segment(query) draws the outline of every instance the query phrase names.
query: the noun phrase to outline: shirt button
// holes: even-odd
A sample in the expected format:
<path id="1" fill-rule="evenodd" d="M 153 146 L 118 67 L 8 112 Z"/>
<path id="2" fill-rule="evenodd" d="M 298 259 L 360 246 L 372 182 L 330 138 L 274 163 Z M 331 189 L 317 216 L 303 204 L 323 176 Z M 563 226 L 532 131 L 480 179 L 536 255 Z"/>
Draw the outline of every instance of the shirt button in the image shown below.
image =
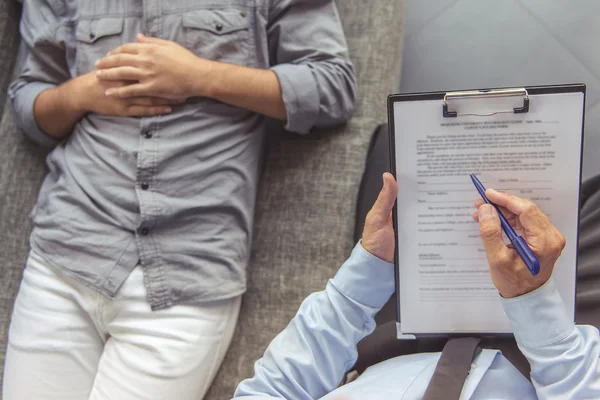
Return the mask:
<path id="1" fill-rule="evenodd" d="M 141 184 L 141 189 L 144 190 L 148 190 L 149 186 L 149 184 L 144 182 L 144 183 Z"/>
<path id="2" fill-rule="evenodd" d="M 152 137 L 153 136 L 152 132 L 149 131 L 144 133 L 144 137 L 148 139 Z"/>
<path id="3" fill-rule="evenodd" d="M 89 37 L 92 41 L 96 36 L 95 33 L 91 32 L 89 35 Z"/>
<path id="4" fill-rule="evenodd" d="M 242 11 L 241 10 L 240 15 L 245 18 L 247 14 L 245 11 Z"/>
<path id="5" fill-rule="evenodd" d="M 140 230 L 141 235 L 145 236 L 149 234 L 149 228 L 145 227 Z"/>
<path id="6" fill-rule="evenodd" d="M 216 26 L 216 30 L 220 32 L 221 30 L 222 32 L 223 26 L 223 25 L 219 23 Z"/>

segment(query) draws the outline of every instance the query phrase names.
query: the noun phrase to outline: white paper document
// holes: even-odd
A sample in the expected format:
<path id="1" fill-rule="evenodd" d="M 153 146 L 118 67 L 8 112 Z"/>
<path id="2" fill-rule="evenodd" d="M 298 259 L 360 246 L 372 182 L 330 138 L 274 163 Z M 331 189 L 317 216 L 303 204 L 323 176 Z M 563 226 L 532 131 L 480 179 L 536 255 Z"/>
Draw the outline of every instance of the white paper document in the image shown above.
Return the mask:
<path id="1" fill-rule="evenodd" d="M 445 119 L 441 112 L 441 100 L 398 101 L 393 103 L 396 177 L 398 181 L 397 217 L 400 327 L 402 333 L 412 334 L 479 333 L 509 333 L 511 328 L 489 275 L 488 267 L 477 223 L 472 220 L 474 201 L 480 197 L 468 175 L 475 173 L 485 186 L 533 200 L 565 236 L 567 244 L 556 265 L 553 276 L 568 310 L 574 319 L 578 222 L 584 93 L 577 92 L 530 95 L 530 111 L 522 114 L 506 113 L 488 116 L 468 115 Z"/>

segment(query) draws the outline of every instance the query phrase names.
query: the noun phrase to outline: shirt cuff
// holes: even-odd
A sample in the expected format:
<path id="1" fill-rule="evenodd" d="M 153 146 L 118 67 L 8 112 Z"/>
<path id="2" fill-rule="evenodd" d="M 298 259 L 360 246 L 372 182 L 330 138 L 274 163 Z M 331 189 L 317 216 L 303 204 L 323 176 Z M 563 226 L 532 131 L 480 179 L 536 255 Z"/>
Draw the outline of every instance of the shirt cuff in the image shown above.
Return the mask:
<path id="1" fill-rule="evenodd" d="M 19 126 L 31 139 L 43 146 L 50 147 L 54 147 L 61 141 L 52 137 L 41 130 L 36 122 L 34 112 L 34 103 L 38 95 L 45 90 L 56 87 L 55 84 L 36 82 L 30 82 L 19 89 L 17 93 L 12 97 L 13 111 Z"/>
<path id="2" fill-rule="evenodd" d="M 279 81 L 282 93 L 282 98 L 285 106 L 287 121 L 285 127 L 286 130 L 303 134 L 308 133 L 312 127 L 316 124 L 319 112 L 320 99 L 317 82 L 309 65 L 281 64 L 270 68 L 276 75 Z"/>
<path id="3" fill-rule="evenodd" d="M 551 277 L 543 286 L 527 294 L 515 298 L 501 299 L 505 311 L 512 324 L 514 334 L 518 344 L 532 348 L 543 347 L 558 342 L 570 334 L 574 328 L 574 323 L 569 317 L 565 305 L 556 288 L 554 281 Z"/>
<path id="4" fill-rule="evenodd" d="M 379 308 L 383 307 L 395 290 L 394 268 L 394 264 L 385 261 L 371 254 L 363 248 L 360 241 L 355 247 L 350 257 L 343 265 L 332 280 L 333 285 L 349 298 L 361 304 L 375 308 Z"/>

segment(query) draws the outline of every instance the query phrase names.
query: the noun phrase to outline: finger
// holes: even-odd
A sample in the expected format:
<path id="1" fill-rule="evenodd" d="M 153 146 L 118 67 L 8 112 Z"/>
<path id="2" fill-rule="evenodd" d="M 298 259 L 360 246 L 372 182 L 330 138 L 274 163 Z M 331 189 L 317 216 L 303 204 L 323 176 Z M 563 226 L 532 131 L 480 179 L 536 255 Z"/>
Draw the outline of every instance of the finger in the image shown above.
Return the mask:
<path id="1" fill-rule="evenodd" d="M 526 199 L 521 198 L 511 194 L 503 192 L 499 192 L 493 189 L 487 189 L 486 194 L 487 198 L 492 202 L 497 205 L 506 208 L 518 216 L 530 208 L 533 204 L 532 202 Z"/>
<path id="2" fill-rule="evenodd" d="M 161 45 L 165 45 L 170 43 L 169 41 L 165 40 L 159 38 L 146 36 L 140 33 L 139 32 L 136 36 L 137 41 L 140 43 L 145 43 Z"/>
<path id="3" fill-rule="evenodd" d="M 502 231 L 499 217 L 497 211 L 493 206 L 484 203 L 478 210 L 478 215 L 480 231 L 480 235 L 482 239 L 490 263 L 505 257 L 508 250 L 502 236 Z"/>
<path id="4" fill-rule="evenodd" d="M 169 104 L 183 104 L 188 100 L 185 98 L 177 98 L 175 99 L 168 99 L 168 101 L 172 102 Z"/>
<path id="5" fill-rule="evenodd" d="M 172 111 L 171 107 L 165 106 L 148 106 L 132 105 L 127 108 L 127 114 L 131 116 L 138 117 L 150 116 L 166 114 L 170 113 Z"/>
<path id="6" fill-rule="evenodd" d="M 156 97 L 150 97 L 153 101 L 153 105 L 177 105 L 185 103 L 185 99 L 172 99 Z"/>
<path id="7" fill-rule="evenodd" d="M 514 213 L 513 215 L 510 211 L 504 212 L 504 210 L 500 210 L 506 219 L 512 226 L 514 229 L 517 225 L 518 220 Z M 471 216 L 472 216 L 475 221 L 479 222 L 479 214 L 477 210 L 475 210 Z"/>
<path id="8" fill-rule="evenodd" d="M 106 96 L 123 98 L 140 97 L 147 97 L 152 95 L 148 86 L 144 84 L 139 83 L 126 86 L 119 88 L 110 88 L 105 92 Z"/>
<path id="9" fill-rule="evenodd" d="M 127 43 L 116 48 L 108 53 L 107 52 L 107 56 L 110 56 L 118 54 L 125 54 L 123 53 L 132 54 L 139 54 L 153 45 L 145 43 Z"/>
<path id="10" fill-rule="evenodd" d="M 147 75 L 140 69 L 135 67 L 127 66 L 113 68 L 100 70 L 96 70 L 96 76 L 101 80 L 115 80 L 122 81 L 126 80 L 133 81 L 138 81 L 144 79 Z"/>
<path id="11" fill-rule="evenodd" d="M 393 208 L 396 199 L 397 193 L 397 184 L 393 176 L 389 173 L 383 173 L 383 186 L 373 207 L 372 208 L 373 214 L 377 215 L 387 220 L 388 217 Z"/>
<path id="12" fill-rule="evenodd" d="M 506 208 L 501 206 L 498 206 L 503 215 L 508 219 L 509 218 L 514 218 L 516 217 L 515 214 Z M 478 209 L 481 205 L 486 204 L 484 200 L 480 198 L 476 200 L 475 201 L 475 207 Z"/>
<path id="13" fill-rule="evenodd" d="M 525 229 L 538 231 L 540 232 L 549 229 L 552 225 L 547 217 L 534 203 L 527 199 L 524 199 L 508 193 L 496 191 L 492 189 L 486 189 L 486 195 L 489 200 L 498 205 L 506 208 L 517 216 L 521 224 Z"/>
<path id="14" fill-rule="evenodd" d="M 180 99 L 173 100 L 164 98 L 154 97 L 136 97 L 129 100 L 131 104 L 147 106 L 153 106 L 174 105 L 181 104 L 185 102 Z"/>
<path id="15" fill-rule="evenodd" d="M 119 67 L 125 66 L 140 67 L 140 60 L 138 55 L 124 53 L 122 54 L 117 54 L 109 56 L 104 57 L 99 60 L 94 64 L 97 69 L 103 69 Z"/>
<path id="16" fill-rule="evenodd" d="M 513 228 L 518 229 L 519 227 L 519 221 L 516 215 L 509 210 L 503 207 L 499 207 L 501 212 Z M 479 199 L 475 201 L 475 205 L 478 210 L 481 205 L 486 204 L 482 199 Z M 478 212 L 477 209 L 474 213 L 473 211 L 472 218 L 476 221 L 478 221 Z"/>

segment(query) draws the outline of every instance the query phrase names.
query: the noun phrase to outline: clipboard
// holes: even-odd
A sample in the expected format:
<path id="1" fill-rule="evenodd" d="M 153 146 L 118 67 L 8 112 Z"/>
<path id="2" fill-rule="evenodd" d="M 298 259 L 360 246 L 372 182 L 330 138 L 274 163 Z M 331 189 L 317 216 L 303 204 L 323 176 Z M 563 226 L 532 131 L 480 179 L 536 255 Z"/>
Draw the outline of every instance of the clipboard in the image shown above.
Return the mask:
<path id="1" fill-rule="evenodd" d="M 439 125 L 459 129 L 464 125 L 473 132 L 477 132 L 478 127 L 490 128 L 490 132 L 503 132 L 510 131 L 507 124 L 498 124 L 498 120 L 515 121 L 527 121 L 535 124 L 539 122 L 535 117 L 539 116 L 548 99 L 557 100 L 557 97 L 546 97 L 570 94 L 581 99 L 575 110 L 571 110 L 571 117 L 573 127 L 577 125 L 576 135 L 572 138 L 576 143 L 577 154 L 568 155 L 577 161 L 577 166 L 570 164 L 569 169 L 573 170 L 570 176 L 576 179 L 576 198 L 569 198 L 572 203 L 576 203 L 576 213 L 568 218 L 574 220 L 574 227 L 570 223 L 571 241 L 574 253 L 569 256 L 577 266 L 578 227 L 583 145 L 583 133 L 585 113 L 585 98 L 586 88 L 584 84 L 567 84 L 563 85 L 535 86 L 516 88 L 503 88 L 400 94 L 393 94 L 388 97 L 388 124 L 390 135 L 390 165 L 392 173 L 399 183 L 399 198 L 393 209 L 393 224 L 396 235 L 395 260 L 395 275 L 397 310 L 397 339 L 412 339 L 423 336 L 448 336 L 477 335 L 482 336 L 511 335 L 510 331 L 503 330 L 495 331 L 470 330 L 462 331 L 450 330 L 442 332 L 404 329 L 402 318 L 403 305 L 409 302 L 402 299 L 401 264 L 407 257 L 399 257 L 403 247 L 400 238 L 399 225 L 403 230 L 405 223 L 399 224 L 399 218 L 408 215 L 403 204 L 399 215 L 398 204 L 406 203 L 403 199 L 403 172 L 398 172 L 397 154 L 403 151 L 397 151 L 397 131 L 401 125 L 408 126 L 404 119 L 435 118 Z M 427 116 L 415 112 L 402 115 L 397 113 L 397 104 L 427 104 Z M 567 289 L 572 298 L 567 303 L 575 319 L 575 282 L 576 268 L 572 272 L 572 286 Z M 465 186 L 456 185 L 464 191 L 468 190 L 468 175 L 465 175 Z M 490 172 L 486 175 L 491 178 L 491 187 L 495 187 L 494 174 Z M 575 147 L 572 143 L 569 151 L 575 154 Z M 473 187 L 472 200 L 478 197 Z M 460 176 L 452 176 L 452 179 L 460 179 Z M 450 198 L 443 195 L 439 198 Z M 570 133 L 576 132 L 571 128 Z M 413 111 L 419 108 L 412 107 Z"/>

